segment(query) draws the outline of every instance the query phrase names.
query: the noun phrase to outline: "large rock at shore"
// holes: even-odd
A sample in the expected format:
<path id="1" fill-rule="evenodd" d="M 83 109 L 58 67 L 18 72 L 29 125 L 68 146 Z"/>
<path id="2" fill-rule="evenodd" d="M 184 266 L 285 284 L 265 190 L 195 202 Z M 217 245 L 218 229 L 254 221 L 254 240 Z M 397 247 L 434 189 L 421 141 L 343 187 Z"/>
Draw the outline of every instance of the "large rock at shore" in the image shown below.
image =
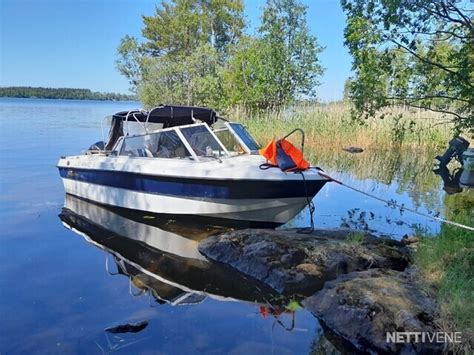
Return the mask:
<path id="1" fill-rule="evenodd" d="M 435 302 L 416 285 L 410 267 L 410 246 L 416 245 L 416 240 L 406 240 L 402 242 L 344 229 L 330 230 L 316 230 L 311 234 L 301 234 L 294 230 L 264 230 L 249 229 L 229 232 L 208 238 L 200 243 L 199 250 L 208 258 L 225 264 L 265 283 L 279 292 L 289 294 L 312 295 L 303 301 L 303 305 L 319 319 L 325 330 L 325 337 L 342 353 L 422 353 L 429 354 L 442 352 L 442 344 L 417 342 L 402 344 L 387 341 L 387 332 L 427 332 L 432 335 L 437 330 L 434 320 L 437 316 Z M 326 351 L 326 347 L 317 350 Z"/>
<path id="2" fill-rule="evenodd" d="M 270 230 L 247 229 L 236 231 L 232 231 L 216 236 L 209 237 L 200 243 L 199 251 L 211 260 L 226 264 L 252 277 L 264 282 L 279 292 L 286 294 L 297 294 L 310 295 L 321 289 L 326 281 L 335 279 L 342 274 L 376 268 L 385 268 L 397 270 L 404 270 L 410 262 L 410 254 L 408 250 L 402 243 L 389 239 L 376 237 L 371 235 L 344 229 L 330 230 L 316 230 L 311 234 L 302 234 L 294 230 Z"/>
<path id="3" fill-rule="evenodd" d="M 313 313 L 322 323 L 324 327 L 335 335 L 340 341 L 341 350 L 348 351 L 348 346 L 351 351 L 375 353 L 419 353 L 432 354 L 441 353 L 443 349 L 442 344 L 417 342 L 412 337 L 412 343 L 402 344 L 387 341 L 387 332 L 427 332 L 431 333 L 437 331 L 434 321 L 436 314 L 436 307 L 431 298 L 417 287 L 409 272 L 400 272 L 384 269 L 372 269 L 367 271 L 355 272 L 340 276 L 335 280 L 326 283 L 323 289 L 312 296 L 303 301 L 303 305 Z"/>

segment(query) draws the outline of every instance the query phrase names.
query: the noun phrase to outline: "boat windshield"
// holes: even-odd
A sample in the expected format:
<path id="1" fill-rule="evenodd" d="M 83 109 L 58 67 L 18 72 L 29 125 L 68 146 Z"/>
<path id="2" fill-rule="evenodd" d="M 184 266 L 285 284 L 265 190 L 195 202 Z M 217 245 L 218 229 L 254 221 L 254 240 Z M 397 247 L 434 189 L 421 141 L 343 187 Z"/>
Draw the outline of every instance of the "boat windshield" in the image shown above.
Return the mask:
<path id="1" fill-rule="evenodd" d="M 196 125 L 180 128 L 180 130 L 187 141 L 197 156 L 204 157 L 219 157 L 227 155 L 227 153 L 224 147 L 215 137 L 207 127 L 207 126 L 203 124 L 201 125 Z"/>
<path id="2" fill-rule="evenodd" d="M 140 157 L 176 158 L 186 158 L 192 156 L 181 140 L 177 133 L 173 130 L 164 131 L 150 134 L 125 138 L 120 151 L 120 155 Z"/>

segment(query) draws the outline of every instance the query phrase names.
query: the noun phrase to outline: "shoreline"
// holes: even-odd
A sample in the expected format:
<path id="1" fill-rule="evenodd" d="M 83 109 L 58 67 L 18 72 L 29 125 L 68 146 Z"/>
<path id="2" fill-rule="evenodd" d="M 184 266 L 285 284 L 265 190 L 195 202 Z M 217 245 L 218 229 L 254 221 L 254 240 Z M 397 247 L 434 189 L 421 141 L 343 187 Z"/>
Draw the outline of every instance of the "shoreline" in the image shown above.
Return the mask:
<path id="1" fill-rule="evenodd" d="M 5 100 L 3 99 L 10 100 L 12 99 L 17 100 L 24 100 L 22 99 L 31 100 L 41 100 L 62 101 L 81 101 L 85 102 L 89 101 L 106 102 L 115 102 L 124 103 L 131 102 L 135 103 L 139 101 L 130 99 L 122 100 L 99 99 L 81 98 L 57 98 L 35 97 L 34 96 L 28 97 L 18 97 L 4 96 L 0 96 L 0 100 Z"/>
<path id="2" fill-rule="evenodd" d="M 470 350 L 469 330 L 442 326 L 446 317 L 442 310 L 444 301 L 437 296 L 436 292 L 428 292 L 424 276 L 417 261 L 418 249 L 424 242 L 422 238 L 414 237 L 402 239 L 400 242 L 349 229 L 318 229 L 308 236 L 293 230 L 248 229 L 228 232 L 200 241 L 199 251 L 212 261 L 223 264 L 263 283 L 284 295 L 297 295 L 299 302 L 321 322 L 335 348 L 339 351 L 410 353 L 414 350 L 435 353 L 443 353 L 445 344 L 433 343 L 386 343 L 386 332 L 463 332 L 463 344 L 448 344 Z"/>

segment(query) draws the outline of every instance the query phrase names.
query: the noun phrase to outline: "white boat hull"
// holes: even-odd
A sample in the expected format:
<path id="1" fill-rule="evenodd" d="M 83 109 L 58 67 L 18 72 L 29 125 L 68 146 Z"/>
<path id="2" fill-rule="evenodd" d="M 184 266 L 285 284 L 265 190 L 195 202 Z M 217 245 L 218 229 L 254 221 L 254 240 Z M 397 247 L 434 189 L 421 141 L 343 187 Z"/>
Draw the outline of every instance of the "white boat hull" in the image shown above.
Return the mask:
<path id="1" fill-rule="evenodd" d="M 250 224 L 284 224 L 301 211 L 327 181 L 314 171 L 305 172 L 305 181 L 300 174 L 285 174 L 278 169 L 262 170 L 258 167 L 261 157 L 237 157 L 222 163 L 214 161 L 206 163 L 193 163 L 187 162 L 185 166 L 165 166 L 156 160 L 133 159 L 129 165 L 124 159 L 114 160 L 106 157 L 88 156 L 63 158 L 58 165 L 66 193 L 106 205 L 147 212 L 168 215 L 172 218 L 182 216 L 197 216 L 235 221 L 256 222 Z M 177 171 L 181 171 L 179 176 L 173 175 Z M 184 164 L 179 161 L 173 164 Z"/>
<path id="2" fill-rule="evenodd" d="M 64 186 L 66 193 L 106 205 L 160 214 L 179 215 L 189 215 L 247 221 L 266 222 L 281 224 L 285 223 L 303 209 L 307 203 L 306 198 L 284 198 L 275 200 L 261 199 L 249 199 L 233 200 L 227 199 L 203 200 L 145 193 L 65 179 L 63 179 Z"/>

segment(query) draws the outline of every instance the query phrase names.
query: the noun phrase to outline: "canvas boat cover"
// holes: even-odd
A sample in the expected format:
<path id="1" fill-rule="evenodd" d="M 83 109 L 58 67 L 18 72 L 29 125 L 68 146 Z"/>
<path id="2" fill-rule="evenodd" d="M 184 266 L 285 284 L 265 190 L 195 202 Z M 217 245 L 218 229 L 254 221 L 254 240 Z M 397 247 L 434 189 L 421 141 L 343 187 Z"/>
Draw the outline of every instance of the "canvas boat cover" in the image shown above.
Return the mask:
<path id="1" fill-rule="evenodd" d="M 179 106 L 163 105 L 152 109 L 149 111 L 132 111 L 127 119 L 130 121 L 138 120 L 141 122 L 146 122 L 148 116 L 148 122 L 153 123 L 162 123 L 164 128 L 196 123 L 193 118 L 211 125 L 216 122 L 217 118 L 216 112 L 208 108 L 187 106 Z M 122 111 L 113 115 L 114 120 L 117 119 L 125 120 L 130 111 Z"/>

